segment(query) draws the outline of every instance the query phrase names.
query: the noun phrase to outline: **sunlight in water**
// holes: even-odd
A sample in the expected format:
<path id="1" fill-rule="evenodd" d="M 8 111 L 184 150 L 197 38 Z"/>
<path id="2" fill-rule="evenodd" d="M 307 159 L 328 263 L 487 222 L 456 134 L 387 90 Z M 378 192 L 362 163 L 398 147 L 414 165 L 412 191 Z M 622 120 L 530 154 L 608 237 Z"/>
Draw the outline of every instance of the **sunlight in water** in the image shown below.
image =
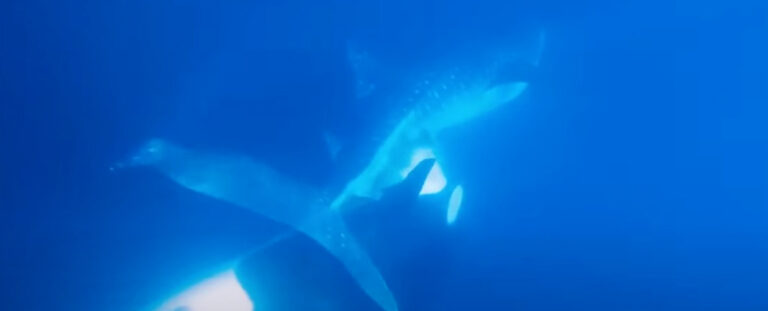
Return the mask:
<path id="1" fill-rule="evenodd" d="M 420 195 L 431 194 L 437 193 L 443 190 L 447 183 L 445 176 L 443 174 L 440 164 L 436 161 L 429 173 L 420 192 Z M 415 151 L 412 156 L 410 165 L 400 173 L 403 178 L 404 178 L 423 160 L 431 158 L 435 158 L 434 152 L 430 149 L 426 148 L 422 148 Z"/>
<path id="2" fill-rule="evenodd" d="M 252 302 L 240 284 L 235 275 L 233 270 L 228 270 L 209 278 L 193 286 L 165 303 L 155 311 L 254 311 Z"/>

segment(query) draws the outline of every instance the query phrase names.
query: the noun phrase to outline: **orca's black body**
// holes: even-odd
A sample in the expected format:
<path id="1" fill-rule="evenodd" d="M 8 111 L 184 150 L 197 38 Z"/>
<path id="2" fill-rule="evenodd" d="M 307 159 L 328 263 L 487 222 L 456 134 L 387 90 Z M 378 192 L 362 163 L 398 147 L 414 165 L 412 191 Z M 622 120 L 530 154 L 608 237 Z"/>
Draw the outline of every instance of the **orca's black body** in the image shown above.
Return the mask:
<path id="1" fill-rule="evenodd" d="M 297 232 L 279 242 L 255 252 L 242 260 L 236 269 L 236 274 L 241 284 L 254 303 L 256 310 L 265 311 L 342 311 L 346 310 L 373 311 L 382 310 L 359 286 L 341 263 L 314 240 Z"/>

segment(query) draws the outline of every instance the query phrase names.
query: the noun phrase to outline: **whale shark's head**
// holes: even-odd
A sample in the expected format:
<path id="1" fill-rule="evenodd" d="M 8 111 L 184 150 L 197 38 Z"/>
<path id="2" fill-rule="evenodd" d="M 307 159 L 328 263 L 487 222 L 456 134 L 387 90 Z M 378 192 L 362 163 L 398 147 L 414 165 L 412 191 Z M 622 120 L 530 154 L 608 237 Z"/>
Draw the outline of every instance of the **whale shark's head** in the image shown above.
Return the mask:
<path id="1" fill-rule="evenodd" d="M 485 92 L 485 100 L 491 105 L 500 105 L 508 103 L 514 100 L 520 96 L 522 92 L 526 90 L 536 70 L 536 64 L 529 60 L 525 59 L 508 59 L 489 67 L 489 72 L 484 80 Z"/>
<path id="2" fill-rule="evenodd" d="M 423 127 L 433 133 L 461 124 L 493 111 L 504 105 L 514 102 L 526 91 L 536 74 L 540 56 L 544 43 L 543 32 L 532 46 L 526 45 L 522 47 L 516 44 L 492 43 L 487 48 L 479 47 L 457 51 L 452 53 L 459 56 L 447 57 L 437 62 L 433 70 L 427 70 L 425 74 L 417 76 L 413 89 L 407 100 L 418 110 L 423 122 Z"/>
<path id="3" fill-rule="evenodd" d="M 485 64 L 487 77 L 483 100 L 487 106 L 486 111 L 504 104 L 510 103 L 519 97 L 528 87 L 538 67 L 546 39 L 545 32 L 541 31 L 535 39 L 535 44 L 526 48 L 521 49 L 508 46 L 500 48 L 492 53 L 491 64 Z"/>
<path id="4" fill-rule="evenodd" d="M 503 69 L 492 68 L 495 70 L 479 71 L 449 75 L 435 87 L 427 91 L 416 101 L 423 128 L 434 134 L 446 128 L 452 127 L 475 119 L 480 116 L 484 115 L 518 99 L 526 90 L 530 86 L 528 77 L 516 73 L 510 75 L 511 69 Z M 503 68 L 514 68 L 512 65 Z"/>
<path id="5" fill-rule="evenodd" d="M 482 103 L 483 102 L 490 106 L 488 110 L 492 109 L 504 104 L 510 103 L 519 97 L 528 87 L 535 69 L 532 64 L 526 61 L 515 60 L 507 62 L 492 69 L 492 73 L 485 78 L 485 86 Z"/>

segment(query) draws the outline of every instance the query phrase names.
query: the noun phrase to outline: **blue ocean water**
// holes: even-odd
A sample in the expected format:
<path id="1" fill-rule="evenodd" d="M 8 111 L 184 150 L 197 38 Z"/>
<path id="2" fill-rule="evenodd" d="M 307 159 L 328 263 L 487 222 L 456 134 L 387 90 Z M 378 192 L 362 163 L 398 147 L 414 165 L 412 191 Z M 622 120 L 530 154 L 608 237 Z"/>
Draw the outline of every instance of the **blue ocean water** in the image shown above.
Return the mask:
<path id="1" fill-rule="evenodd" d="M 0 144 L 1 310 L 143 310 L 257 248 L 285 228 L 254 213 L 185 189 L 152 169 L 109 170 L 152 137 L 162 137 L 196 149 L 232 152 L 253 157 L 301 182 L 336 190 L 362 167 L 408 104 L 382 96 L 380 101 L 355 98 L 356 73 L 347 56 L 351 42 L 385 64 L 380 77 L 392 86 L 411 78 L 401 73 L 430 64 L 455 50 L 472 51 L 476 43 L 528 37 L 546 28 L 547 45 L 519 104 L 506 106 L 467 124 L 450 141 L 450 150 L 467 191 L 459 219 L 454 226 L 446 254 L 426 247 L 391 277 L 410 285 L 395 294 L 402 310 L 768 310 L 768 113 L 767 102 L 768 9 L 760 1 L 693 1 L 593 2 L 302 0 L 218 3 L 209 1 L 113 1 L 51 2 L 31 0 L 0 4 Z M 333 132 L 348 149 L 335 160 L 326 151 L 325 132 Z M 353 301 L 362 294 L 342 276 L 328 285 Z M 313 295 L 311 286 L 295 297 Z"/>

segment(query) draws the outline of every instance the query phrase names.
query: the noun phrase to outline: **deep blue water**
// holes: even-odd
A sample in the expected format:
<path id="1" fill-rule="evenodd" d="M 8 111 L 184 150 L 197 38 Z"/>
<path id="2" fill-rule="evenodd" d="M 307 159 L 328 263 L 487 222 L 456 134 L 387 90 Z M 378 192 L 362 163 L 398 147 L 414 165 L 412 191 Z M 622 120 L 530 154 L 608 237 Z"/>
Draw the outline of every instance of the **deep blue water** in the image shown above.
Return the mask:
<path id="1" fill-rule="evenodd" d="M 456 152 L 464 161 L 465 183 L 482 187 L 483 191 L 467 197 L 444 281 L 428 285 L 431 294 L 411 300 L 437 310 L 768 310 L 768 73 L 768 9 L 758 1 L 645 1 L 641 3 L 549 1 L 309 1 L 293 0 L 221 3 L 200 1 L 5 2 L 0 12 L 0 187 L 0 310 L 135 310 L 164 298 L 180 283 L 191 282 L 218 264 L 244 254 L 281 229 L 251 213 L 182 189 L 151 170 L 111 173 L 109 167 L 151 137 L 163 136 L 197 148 L 230 150 L 257 157 L 296 178 L 317 185 L 334 185 L 342 168 L 325 154 L 322 132 L 330 129 L 349 142 L 380 134 L 370 124 L 386 123 L 384 111 L 403 107 L 358 105 L 353 98 L 354 78 L 346 59 L 346 44 L 350 39 L 368 46 L 373 54 L 404 67 L 415 66 L 471 40 L 544 27 L 548 32 L 548 44 L 523 105 L 488 117 L 468 129 Z M 413 262 L 421 268 L 434 262 Z"/>

